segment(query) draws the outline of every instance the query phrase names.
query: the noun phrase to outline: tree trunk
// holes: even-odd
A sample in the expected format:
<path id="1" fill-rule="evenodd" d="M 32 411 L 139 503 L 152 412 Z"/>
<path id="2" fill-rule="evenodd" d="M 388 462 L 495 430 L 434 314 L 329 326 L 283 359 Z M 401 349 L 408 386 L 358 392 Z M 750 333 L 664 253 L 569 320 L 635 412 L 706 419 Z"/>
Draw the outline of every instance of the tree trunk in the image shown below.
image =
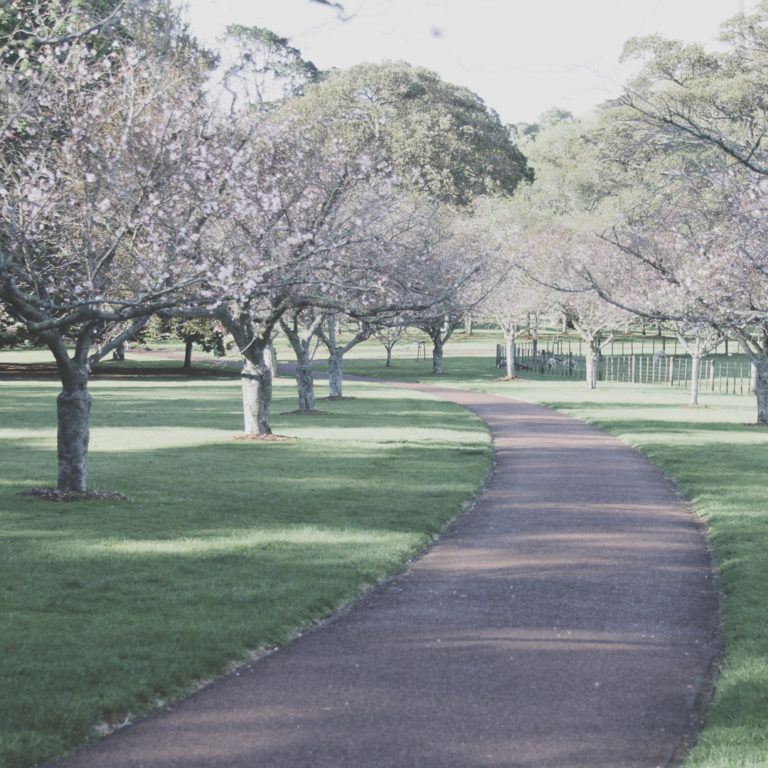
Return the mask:
<path id="1" fill-rule="evenodd" d="M 597 388 L 599 357 L 599 351 L 596 351 L 590 343 L 586 347 L 586 383 L 588 389 L 593 390 Z"/>
<path id="2" fill-rule="evenodd" d="M 432 373 L 436 375 L 442 374 L 443 348 L 444 346 L 440 334 L 439 334 L 433 338 L 433 352 L 432 350 L 433 368 Z"/>
<path id="3" fill-rule="evenodd" d="M 768 358 L 758 359 L 753 361 L 756 374 L 755 385 L 755 390 L 757 405 L 757 423 L 761 426 L 768 426 Z"/>
<path id="4" fill-rule="evenodd" d="M 328 368 L 329 384 L 329 396 L 332 398 L 341 398 L 343 385 L 343 351 L 337 347 L 329 352 Z"/>
<path id="5" fill-rule="evenodd" d="M 91 402 L 91 397 L 87 389 L 87 373 L 84 382 L 73 387 L 66 387 L 57 397 L 58 431 L 57 439 L 58 451 L 58 490 L 84 492 L 87 488 L 87 457 L 89 438 L 89 421 Z"/>
<path id="6" fill-rule="evenodd" d="M 62 336 L 55 332 L 45 334 L 44 338 L 55 358 L 62 388 L 57 398 L 57 417 L 58 489 L 64 491 L 86 492 L 88 479 L 87 462 L 91 397 L 87 390 L 89 371 L 87 363 L 89 342 L 91 333 L 90 326 L 84 325 L 78 336 L 74 358 L 70 357 Z"/>
<path id="7" fill-rule="evenodd" d="M 307 359 L 303 359 L 297 362 L 296 371 L 296 375 L 299 405 L 299 410 L 304 411 L 309 411 L 314 410 L 315 405 L 314 392 L 313 369 L 311 360 Z"/>
<path id="8" fill-rule="evenodd" d="M 300 320 L 296 315 L 291 322 L 281 319 L 281 328 L 289 341 L 296 357 L 296 367 L 295 372 L 299 405 L 299 410 L 304 411 L 314 410 L 315 405 L 312 357 L 314 352 L 312 341 L 315 330 L 321 318 L 316 319 L 299 331 Z M 274 364 L 270 364 L 274 376 L 276 372 L 276 356 L 274 345 L 270 343 L 268 351 L 268 359 L 274 359 Z"/>
<path id="9" fill-rule="evenodd" d="M 468 338 L 473 336 L 473 315 L 471 312 L 466 314 L 465 321 L 465 334 Z"/>
<path id="10" fill-rule="evenodd" d="M 253 434 L 266 435 L 273 434 L 269 424 L 272 390 L 272 375 L 269 366 L 265 364 L 263 350 L 249 350 L 249 357 L 244 358 L 241 380 L 244 421 L 244 434 L 249 435 Z M 249 359 L 254 352 L 263 360 L 256 361 Z"/>
<path id="11" fill-rule="evenodd" d="M 511 379 L 515 378 L 516 374 L 515 367 L 515 346 L 514 339 L 510 336 L 506 338 L 506 365 L 507 377 Z"/>
<path id="12" fill-rule="evenodd" d="M 272 378 L 276 377 L 278 373 L 278 361 L 276 349 L 273 343 L 270 342 L 265 353 L 265 363 L 270 369 Z"/>
<path id="13" fill-rule="evenodd" d="M 192 360 L 193 342 L 188 340 L 185 344 L 185 355 L 183 365 L 183 369 L 190 369 L 191 367 Z"/>
<path id="14" fill-rule="evenodd" d="M 689 405 L 694 406 L 698 406 L 699 382 L 701 363 L 702 359 L 700 355 L 695 354 L 691 356 L 692 361 L 691 374 L 691 385 L 690 390 Z"/>
<path id="15" fill-rule="evenodd" d="M 392 352 L 393 346 L 391 345 L 386 345 L 386 362 L 385 367 L 389 368 L 391 366 Z"/>

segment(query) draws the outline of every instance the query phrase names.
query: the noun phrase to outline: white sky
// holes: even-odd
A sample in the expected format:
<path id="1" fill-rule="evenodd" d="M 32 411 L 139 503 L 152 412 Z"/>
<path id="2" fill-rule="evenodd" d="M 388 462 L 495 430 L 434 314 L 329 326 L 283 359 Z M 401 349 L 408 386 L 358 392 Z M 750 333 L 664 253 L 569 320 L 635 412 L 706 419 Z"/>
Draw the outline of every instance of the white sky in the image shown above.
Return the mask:
<path id="1" fill-rule="evenodd" d="M 305 0 L 187 0 L 193 33 L 210 44 L 231 23 L 266 27 L 291 40 L 291 44 L 322 69 L 343 68 L 365 61 L 402 60 L 437 71 L 444 80 L 471 88 L 507 123 L 534 122 L 547 109 L 557 106 L 578 114 L 619 93 L 626 73 L 617 64 L 624 43 L 629 37 L 659 32 L 666 37 L 712 45 L 718 34 L 720 24 L 742 10 L 752 11 L 757 0 L 341 0 L 349 20 L 341 20 L 335 9 Z"/>

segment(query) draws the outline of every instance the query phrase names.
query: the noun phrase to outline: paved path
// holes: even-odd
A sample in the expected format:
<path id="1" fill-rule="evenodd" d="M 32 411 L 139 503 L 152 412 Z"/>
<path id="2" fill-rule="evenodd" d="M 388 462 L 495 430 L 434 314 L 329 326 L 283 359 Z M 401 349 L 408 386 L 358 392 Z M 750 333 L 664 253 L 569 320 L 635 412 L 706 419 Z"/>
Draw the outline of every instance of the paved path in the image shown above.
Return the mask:
<path id="1" fill-rule="evenodd" d="M 708 687 L 719 652 L 718 586 L 702 530 L 673 484 L 634 451 L 596 429 L 542 408 L 485 394 L 434 388 L 430 389 L 473 410 L 490 424 L 496 448 L 496 468 L 473 510 L 460 518 L 434 547 L 397 576 L 326 623 L 277 652 L 56 764 L 57 768 L 279 768 L 477 768 L 490 765 L 523 768 L 639 768 L 674 765 L 695 732 L 701 697 Z"/>

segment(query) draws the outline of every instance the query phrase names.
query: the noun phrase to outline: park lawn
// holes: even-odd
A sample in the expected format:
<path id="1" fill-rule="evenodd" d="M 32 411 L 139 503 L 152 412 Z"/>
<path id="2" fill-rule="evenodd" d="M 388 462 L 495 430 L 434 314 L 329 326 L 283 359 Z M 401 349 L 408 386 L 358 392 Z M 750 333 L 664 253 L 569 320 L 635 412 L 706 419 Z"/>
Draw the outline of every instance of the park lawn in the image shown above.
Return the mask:
<path id="1" fill-rule="evenodd" d="M 706 523 L 720 571 L 724 598 L 723 626 L 725 654 L 714 697 L 707 714 L 706 725 L 685 764 L 686 768 L 764 768 L 768 763 L 768 574 L 768 429 L 752 426 L 756 420 L 755 397 L 702 393 L 699 408 L 687 407 L 687 389 L 600 382 L 594 391 L 587 390 L 583 381 L 524 373 L 515 381 L 501 381 L 493 359 L 463 355 L 460 342 L 444 360 L 444 375 L 432 376 L 429 361 L 395 360 L 392 369 L 385 368 L 382 361 L 351 361 L 345 367 L 346 373 L 473 388 L 550 407 L 607 430 L 641 451 L 677 483 Z"/>
<path id="2" fill-rule="evenodd" d="M 134 716 L 144 713 L 311 627 L 398 569 L 439 533 L 473 495 L 491 467 L 490 439 L 484 424 L 469 412 L 439 399 L 363 383 L 347 383 L 344 400 L 316 403 L 327 414 L 297 416 L 295 387 L 289 379 L 276 380 L 272 429 L 292 440 L 269 442 L 233 439 L 242 427 L 238 378 L 145 378 L 94 378 L 89 486 L 99 491 L 125 493 L 129 501 L 52 502 L 18 494 L 25 489 L 55 484 L 55 397 L 60 387 L 55 381 L 0 380 L 0 722 L 0 766 L 26 768 L 59 755 Z"/>

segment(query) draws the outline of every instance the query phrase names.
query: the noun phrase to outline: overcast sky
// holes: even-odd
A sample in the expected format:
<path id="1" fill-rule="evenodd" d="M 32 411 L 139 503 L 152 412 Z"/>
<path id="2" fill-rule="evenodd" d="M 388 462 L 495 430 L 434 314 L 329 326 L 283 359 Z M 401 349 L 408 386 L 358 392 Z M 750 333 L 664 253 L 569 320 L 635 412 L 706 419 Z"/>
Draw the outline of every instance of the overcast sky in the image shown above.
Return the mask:
<path id="1" fill-rule="evenodd" d="M 624 41 L 633 36 L 659 33 L 671 38 L 713 45 L 722 22 L 743 10 L 750 12 L 757 0 L 342 0 L 346 21 L 334 9 L 305 0 L 188 0 L 191 27 L 198 36 L 210 42 L 231 23 L 266 27 L 287 38 L 321 69 L 344 68 L 363 61 L 402 60 L 437 71 L 444 80 L 471 88 L 507 123 L 534 122 L 542 112 L 559 106 L 577 115 L 620 92 L 626 72 L 617 65 Z"/>

